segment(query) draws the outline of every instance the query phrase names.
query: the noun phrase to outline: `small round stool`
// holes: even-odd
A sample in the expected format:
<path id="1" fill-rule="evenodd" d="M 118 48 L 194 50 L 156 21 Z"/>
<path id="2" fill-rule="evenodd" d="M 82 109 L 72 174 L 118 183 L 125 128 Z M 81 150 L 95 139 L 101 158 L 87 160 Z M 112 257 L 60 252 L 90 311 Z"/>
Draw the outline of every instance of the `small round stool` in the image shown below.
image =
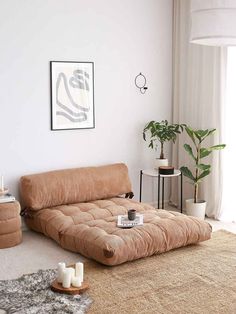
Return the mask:
<path id="1" fill-rule="evenodd" d="M 20 206 L 19 202 L 15 201 L 16 202 L 6 203 L 0 203 L 0 249 L 5 248 L 12 247 L 18 245 L 22 240 L 21 222 L 20 211 Z"/>

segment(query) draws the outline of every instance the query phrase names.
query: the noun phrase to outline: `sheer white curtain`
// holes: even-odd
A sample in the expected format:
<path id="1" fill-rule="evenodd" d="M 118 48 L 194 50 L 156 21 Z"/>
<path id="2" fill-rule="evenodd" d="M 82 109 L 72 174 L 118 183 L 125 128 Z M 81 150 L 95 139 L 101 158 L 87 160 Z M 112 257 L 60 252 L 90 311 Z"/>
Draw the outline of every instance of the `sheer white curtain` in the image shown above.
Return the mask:
<path id="1" fill-rule="evenodd" d="M 205 145 L 214 145 L 222 142 L 224 114 L 223 109 L 225 89 L 226 57 L 226 49 L 215 47 L 200 46 L 189 43 L 190 15 L 190 0 L 174 0 L 174 25 L 173 36 L 174 40 L 173 67 L 173 121 L 176 123 L 185 123 L 194 128 L 217 128 L 217 134 Z M 211 155 L 208 161 L 212 163 L 212 173 L 205 179 L 200 188 L 200 196 L 207 201 L 207 208 L 206 212 L 209 217 L 219 218 L 221 214 L 222 188 L 222 153 L 216 152 Z M 183 148 L 183 144 L 189 141 L 185 133 L 184 135 L 179 137 L 179 141 L 173 146 L 172 161 L 173 165 L 178 168 L 183 165 L 191 166 L 191 160 Z M 192 192 L 193 188 L 186 180 L 184 186 L 184 198 L 193 198 Z M 176 203 L 176 186 L 172 183 L 172 201 Z"/>
<path id="2" fill-rule="evenodd" d="M 220 218 L 221 220 L 232 221 L 236 222 L 236 214 L 235 191 L 234 181 L 235 179 L 235 168 L 234 170 L 236 151 L 235 129 L 236 106 L 236 47 L 228 47 L 227 72 L 227 88 L 226 99 L 225 122 L 225 140 L 227 144 L 227 148 L 223 155 L 223 170 L 224 174 L 223 183 L 222 211 Z"/>

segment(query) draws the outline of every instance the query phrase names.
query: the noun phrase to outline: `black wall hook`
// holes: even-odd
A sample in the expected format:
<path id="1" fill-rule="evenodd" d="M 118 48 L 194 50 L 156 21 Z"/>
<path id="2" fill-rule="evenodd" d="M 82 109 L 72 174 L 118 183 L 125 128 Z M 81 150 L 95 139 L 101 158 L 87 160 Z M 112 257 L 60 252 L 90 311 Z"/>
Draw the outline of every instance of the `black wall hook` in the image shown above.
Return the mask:
<path id="1" fill-rule="evenodd" d="M 139 87 L 140 92 L 143 94 L 145 93 L 148 88 L 146 85 L 146 77 L 140 72 L 135 78 L 135 84 L 138 89 Z M 141 82 L 137 82 L 140 80 L 141 80 Z"/>

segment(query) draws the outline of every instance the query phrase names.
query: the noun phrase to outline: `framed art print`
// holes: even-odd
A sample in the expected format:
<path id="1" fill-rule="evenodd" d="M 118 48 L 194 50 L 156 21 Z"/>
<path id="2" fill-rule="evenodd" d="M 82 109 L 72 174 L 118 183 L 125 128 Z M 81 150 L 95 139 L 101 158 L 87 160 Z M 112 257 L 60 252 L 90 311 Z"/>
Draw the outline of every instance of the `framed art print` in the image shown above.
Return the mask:
<path id="1" fill-rule="evenodd" d="M 94 109 L 94 62 L 82 62 L 60 61 L 50 61 L 51 95 L 51 130 L 85 129 L 91 128 L 95 128 Z"/>

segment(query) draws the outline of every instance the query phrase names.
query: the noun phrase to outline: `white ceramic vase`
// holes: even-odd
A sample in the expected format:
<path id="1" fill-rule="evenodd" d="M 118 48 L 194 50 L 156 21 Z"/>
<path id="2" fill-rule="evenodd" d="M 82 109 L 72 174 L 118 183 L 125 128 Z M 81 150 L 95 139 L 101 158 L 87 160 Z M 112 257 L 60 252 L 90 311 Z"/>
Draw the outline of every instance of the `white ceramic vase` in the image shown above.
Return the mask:
<path id="1" fill-rule="evenodd" d="M 187 215 L 192 216 L 199 218 L 203 220 L 205 219 L 206 205 L 206 201 L 204 201 L 202 200 L 195 204 L 193 199 L 189 199 L 187 200 L 186 201 L 186 211 Z"/>
<path id="2" fill-rule="evenodd" d="M 154 168 L 158 170 L 160 166 L 168 166 L 168 159 L 164 159 L 156 158 L 154 164 Z"/>

